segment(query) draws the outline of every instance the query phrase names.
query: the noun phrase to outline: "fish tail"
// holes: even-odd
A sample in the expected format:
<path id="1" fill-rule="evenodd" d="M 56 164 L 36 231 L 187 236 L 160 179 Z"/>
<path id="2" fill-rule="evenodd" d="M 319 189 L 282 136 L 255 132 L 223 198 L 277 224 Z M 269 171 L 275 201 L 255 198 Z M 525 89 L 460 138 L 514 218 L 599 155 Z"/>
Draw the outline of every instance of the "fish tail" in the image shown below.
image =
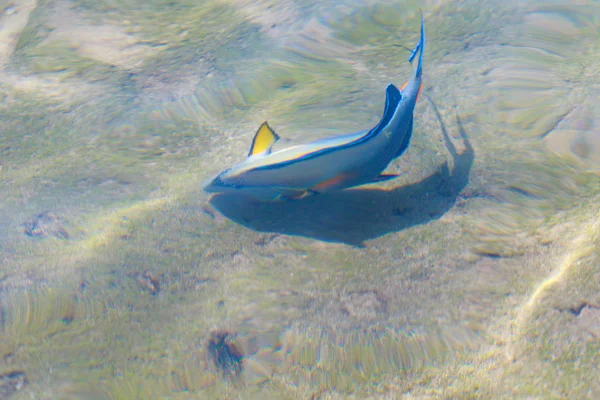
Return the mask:
<path id="1" fill-rule="evenodd" d="M 418 43 L 407 60 L 412 63 L 418 52 L 419 56 L 417 66 L 415 70 L 415 78 L 420 78 L 422 74 L 422 67 L 423 57 L 425 38 L 424 17 L 421 9 L 421 22 L 420 39 Z"/>

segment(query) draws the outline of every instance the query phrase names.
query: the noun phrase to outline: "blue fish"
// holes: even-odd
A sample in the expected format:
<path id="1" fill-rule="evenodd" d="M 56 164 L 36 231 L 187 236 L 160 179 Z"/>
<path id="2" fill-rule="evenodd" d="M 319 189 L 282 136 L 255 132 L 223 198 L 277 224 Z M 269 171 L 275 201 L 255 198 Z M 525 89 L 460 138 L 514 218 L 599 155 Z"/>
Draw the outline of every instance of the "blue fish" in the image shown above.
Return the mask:
<path id="1" fill-rule="evenodd" d="M 390 163 L 405 152 L 411 139 L 413 126 L 413 113 L 422 85 L 422 66 L 425 38 L 423 17 L 421 13 L 420 39 L 409 58 L 411 64 L 418 53 L 417 65 L 408 81 L 399 90 L 394 84 L 389 84 L 386 89 L 386 101 L 382 118 L 374 128 L 356 133 L 332 137 L 271 152 L 279 137 L 265 121 L 255 134 L 246 160 L 222 172 L 202 186 L 207 193 L 240 193 L 262 200 L 300 199 L 308 195 L 349 188 L 370 183 L 393 179 L 399 175 L 382 173 Z"/>

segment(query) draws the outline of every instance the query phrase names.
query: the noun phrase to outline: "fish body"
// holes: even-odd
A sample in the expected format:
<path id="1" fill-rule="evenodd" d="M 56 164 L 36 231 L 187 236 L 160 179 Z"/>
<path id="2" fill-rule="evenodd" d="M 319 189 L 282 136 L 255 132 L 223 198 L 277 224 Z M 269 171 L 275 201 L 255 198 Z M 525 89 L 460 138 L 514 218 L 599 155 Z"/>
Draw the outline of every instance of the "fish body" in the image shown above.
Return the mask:
<path id="1" fill-rule="evenodd" d="M 421 15 L 421 29 L 419 42 L 409 57 L 410 63 L 418 55 L 418 61 L 412 75 L 400 89 L 390 83 L 386 89 L 386 101 L 382 118 L 374 128 L 356 133 L 332 137 L 271 152 L 272 147 L 280 137 L 264 122 L 256 133 L 246 160 L 222 172 L 204 184 L 204 191 L 222 193 L 233 192 L 246 194 L 264 200 L 271 200 L 301 198 L 308 195 L 349 188 L 365 184 L 391 179 L 397 176 L 382 174 L 392 160 L 402 155 L 408 147 L 412 134 L 414 109 L 422 84 L 422 65 L 425 39 L 424 34 L 424 21 Z"/>

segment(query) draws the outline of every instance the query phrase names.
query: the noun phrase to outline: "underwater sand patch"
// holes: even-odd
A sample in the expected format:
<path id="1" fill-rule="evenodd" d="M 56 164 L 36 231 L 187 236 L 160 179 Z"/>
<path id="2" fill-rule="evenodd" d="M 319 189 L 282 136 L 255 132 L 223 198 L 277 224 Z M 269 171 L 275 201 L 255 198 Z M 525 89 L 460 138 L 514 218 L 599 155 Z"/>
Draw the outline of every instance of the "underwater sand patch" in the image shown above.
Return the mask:
<path id="1" fill-rule="evenodd" d="M 42 39 L 40 44 L 27 43 L 28 46 L 40 46 L 42 55 L 47 50 L 50 62 L 46 63 L 44 57 L 27 60 L 52 73 L 20 75 L 4 69 L 10 62 L 22 34 L 28 26 L 30 14 L 37 9 L 37 1 L 12 1 L 0 17 L 0 65 L 3 70 L 0 74 L 0 80 L 16 90 L 32 96 L 61 101 L 76 102 L 89 99 L 89 94 L 93 92 L 97 94 L 106 92 L 107 88 L 99 83 L 94 83 L 73 75 L 74 69 L 69 67 L 73 60 L 60 58 L 71 51 L 79 55 L 83 61 L 90 60 L 127 70 L 140 68 L 146 58 L 155 54 L 158 49 L 141 43 L 139 38 L 127 32 L 130 28 L 125 20 L 122 26 L 105 24 L 101 25 L 96 24 L 71 11 L 69 2 L 59 2 L 52 5 L 54 11 L 44 23 L 43 29 L 51 29 L 51 33 Z M 52 46 L 57 46 L 58 53 L 53 51 Z"/>
<path id="2" fill-rule="evenodd" d="M 554 296 L 568 285 L 570 281 L 581 276 L 577 270 L 582 267 L 583 260 L 591 256 L 597 251 L 596 246 L 598 236 L 600 232 L 600 220 L 593 220 L 583 225 L 579 224 L 579 233 L 562 245 L 565 251 L 563 255 L 557 253 L 555 257 L 556 264 L 549 274 L 534 288 L 526 301 L 518 308 L 518 312 L 515 331 L 517 335 L 516 342 L 520 339 L 521 334 L 526 335 L 529 330 L 528 324 L 537 324 L 536 315 L 553 303 Z M 561 306 L 553 305 L 556 310 L 568 310 L 579 318 L 585 309 L 585 315 L 579 321 L 585 321 L 588 316 L 592 322 L 597 316 L 597 309 L 588 302 L 584 302 L 578 307 Z M 582 289 L 574 288 L 576 294 Z M 595 326 L 593 322 L 589 326 L 593 328 Z M 520 347 L 515 342 L 516 348 Z M 564 301 L 558 300 L 558 304 Z M 568 299 L 563 300 L 568 303 Z M 509 353 L 513 352 L 509 348 Z"/>
<path id="3" fill-rule="evenodd" d="M 58 74 L 46 74 L 43 76 L 25 76 L 0 72 L 0 82 L 8 85 L 16 91 L 25 93 L 34 98 L 38 98 L 68 102 L 76 102 L 89 100 L 89 93 L 101 93 L 106 90 L 100 85 L 94 84 L 75 78 L 68 83 Z M 11 102 L 10 96 L 6 101 Z"/>
<path id="4" fill-rule="evenodd" d="M 69 230 L 62 231 L 63 227 L 60 215 L 42 213 L 27 221 L 22 227 L 22 235 L 29 238 L 25 252 L 18 252 L 16 256 L 6 258 L 5 263 L 6 271 L 28 271 L 8 275 L 5 283 L 21 287 L 29 287 L 33 284 L 54 279 L 61 279 L 64 285 L 78 279 L 78 272 L 85 269 L 90 261 L 111 245 L 120 245 L 131 233 L 128 221 L 135 221 L 151 212 L 160 212 L 161 208 L 170 203 L 171 199 L 162 198 L 144 201 L 87 216 L 78 222 L 74 216 L 69 217 Z M 137 277 L 134 273 L 128 278 L 135 282 L 137 287 L 151 295 L 158 295 L 161 289 L 160 274 L 156 275 L 152 272 L 145 269 L 139 269 Z M 60 240 L 45 240 L 49 237 Z"/>
<path id="5" fill-rule="evenodd" d="M 281 1 L 267 0 L 220 0 L 222 3 L 232 5 L 247 21 L 261 26 L 261 31 L 272 38 L 277 39 L 289 32 L 293 30 L 293 28 L 301 18 L 301 12 L 294 1 L 286 0 Z"/>
<path id="6" fill-rule="evenodd" d="M 36 343 L 40 340 L 49 338 L 58 333 L 67 331 L 80 332 L 89 328 L 88 323 L 93 319 L 98 322 L 106 318 L 107 306 L 103 300 L 94 298 L 88 295 L 83 285 L 57 289 L 48 288 L 38 285 L 25 289 L 9 288 L 0 298 L 0 308 L 3 318 L 0 328 L 1 335 L 0 343 L 5 346 L 18 346 Z"/>
<path id="7" fill-rule="evenodd" d="M 600 103 L 597 101 L 598 97 L 598 93 L 587 92 L 586 97 L 591 100 L 576 106 L 558 122 L 555 128 L 543 139 L 548 148 L 556 154 L 563 157 L 575 157 L 581 161 L 587 166 L 599 172 L 600 172 L 600 123 L 597 119 Z"/>
<path id="8" fill-rule="evenodd" d="M 22 32 L 29 20 L 29 14 L 37 8 L 37 0 L 18 0 L 9 2 L 3 9 L 0 14 L 0 65 L 3 69 L 6 64 L 14 52 Z"/>
<path id="9" fill-rule="evenodd" d="M 553 247 L 545 259 L 545 265 L 553 267 L 545 278 L 537 284 L 515 309 L 512 320 L 508 324 L 507 339 L 505 353 L 510 363 L 505 367 L 504 377 L 500 382 L 517 398 L 526 395 L 542 398 L 554 397 L 569 398 L 597 398 L 600 393 L 599 369 L 600 359 L 600 313 L 597 306 L 600 301 L 598 287 L 600 283 L 599 256 L 597 245 L 600 232 L 597 203 L 587 208 L 563 226 L 563 235 L 568 237 Z"/>
<path id="10" fill-rule="evenodd" d="M 513 41 L 512 57 L 501 67 L 495 70 L 490 75 L 498 80 L 493 86 L 500 90 L 501 120 L 515 128 L 524 130 L 541 139 L 554 154 L 566 158 L 574 158 L 596 171 L 600 170 L 600 129 L 596 120 L 599 106 L 596 80 L 597 70 L 597 39 L 600 26 L 591 16 L 600 12 L 600 8 L 596 4 L 585 7 L 547 6 L 539 5 L 525 15 L 524 25 L 511 34 L 518 34 Z"/>
<path id="11" fill-rule="evenodd" d="M 248 21 L 259 25 L 264 34 L 280 43 L 284 49 L 308 59 L 320 61 L 338 59 L 350 59 L 354 47 L 349 44 L 335 38 L 334 31 L 325 24 L 325 17 L 330 11 L 327 5 L 318 13 L 318 17 L 312 17 L 307 19 L 305 14 L 310 11 L 300 9 L 295 3 L 287 1 L 279 2 L 272 1 L 222 0 L 228 4 L 232 4 Z M 337 6 L 348 9 L 342 5 Z"/>
<path id="12" fill-rule="evenodd" d="M 320 19 L 312 18 L 303 25 L 302 28 L 296 30 L 284 40 L 284 48 L 289 51 L 306 58 L 319 61 L 332 60 L 340 60 L 354 64 L 358 62 L 352 58 L 352 53 L 360 48 L 351 45 L 335 38 L 333 30 L 325 25 Z"/>
<path id="13" fill-rule="evenodd" d="M 245 393 L 272 393 L 271 398 L 281 398 L 282 393 L 320 393 L 329 391 L 338 395 L 359 395 L 370 391 L 371 385 L 378 385 L 424 369 L 429 365 L 442 363 L 452 357 L 453 352 L 464 348 L 452 332 L 423 334 L 385 328 L 379 331 L 345 331 L 335 332 L 314 328 L 289 327 L 280 332 L 240 333 L 234 335 L 226 331 L 213 331 L 200 349 L 189 349 L 170 366 L 161 385 L 161 394 L 183 392 L 222 398 L 214 393 L 230 392 L 237 393 L 242 387 Z M 151 382 L 147 381 L 142 387 L 151 387 Z"/>
<path id="14" fill-rule="evenodd" d="M 0 18 L 0 81 L 18 91 L 26 92 L 30 95 L 58 100 L 75 101 L 87 98 L 90 92 L 99 90 L 98 86 L 77 79 L 69 84 L 64 83 L 62 78 L 57 75 L 33 76 L 24 76 L 12 73 L 5 70 L 14 53 L 21 36 L 29 21 L 30 14 L 37 9 L 38 2 L 34 0 L 23 0 L 19 1 L 13 1 L 3 9 Z M 9 96 L 6 102 L 11 102 Z"/>
<path id="15" fill-rule="evenodd" d="M 332 99 L 332 91 L 338 87 L 348 87 L 348 79 L 339 75 L 345 71 L 352 73 L 349 67 L 339 62 L 321 63 L 299 57 L 291 52 L 285 50 L 272 58 L 262 58 L 248 60 L 228 76 L 219 79 L 213 78 L 205 79 L 194 89 L 194 94 L 180 97 L 172 101 L 166 101 L 154 107 L 154 117 L 166 121 L 175 121 L 191 123 L 198 126 L 209 124 L 215 126 L 222 125 L 223 120 L 228 120 L 232 114 L 238 119 L 241 112 L 253 109 L 252 127 L 246 132 L 253 135 L 261 120 L 286 117 L 311 111 L 323 118 L 324 112 L 339 112 L 339 106 L 352 94 L 347 92 Z M 312 119 L 303 117 L 303 126 L 305 130 L 307 121 Z M 326 84 L 330 89 L 326 91 L 321 90 Z M 305 133 L 305 135 L 315 134 L 312 130 Z M 279 131 L 282 127 L 278 125 L 274 130 Z M 291 139 L 288 135 L 283 139 Z"/>
<path id="16" fill-rule="evenodd" d="M 579 311 L 579 315 L 577 317 L 577 323 L 580 329 L 585 330 L 597 339 L 600 339 L 600 308 L 589 304 L 585 304 Z"/>
<path id="17" fill-rule="evenodd" d="M 0 82 L 10 85 L 12 88 L 32 94 L 61 100 L 77 98 L 79 96 L 81 99 L 82 92 L 92 89 L 92 85 L 82 82 L 72 85 L 63 85 L 57 77 L 52 77 L 22 76 L 7 72 L 5 68 L 14 54 L 17 45 L 23 32 L 29 21 L 30 14 L 37 9 L 38 2 L 34 0 L 22 0 L 20 1 L 12 1 L 3 9 L 0 15 Z"/>
<path id="18" fill-rule="evenodd" d="M 532 48 L 538 48 L 561 57 L 571 57 L 577 55 L 577 48 L 581 41 L 585 39 L 586 29 L 593 24 L 590 11 L 584 8 L 568 7 L 557 5 L 544 5 L 540 4 L 532 9 L 524 16 L 524 23 L 525 35 L 520 39 Z"/>
<path id="19" fill-rule="evenodd" d="M 127 33 L 125 27 L 128 22 L 124 21 L 124 26 L 105 24 L 96 24 L 71 10 L 69 3 L 61 2 L 54 5 L 54 11 L 48 19 L 48 26 L 52 31 L 46 40 L 50 41 L 57 40 L 66 40 L 82 57 L 87 58 L 106 64 L 129 70 L 138 68 L 142 66 L 144 59 L 151 57 L 158 52 L 158 48 L 141 43 L 142 40 L 134 35 Z"/>
<path id="20" fill-rule="evenodd" d="M 354 291 L 342 296 L 340 300 L 342 309 L 342 311 L 351 317 L 363 321 L 375 320 L 380 315 L 385 314 L 387 306 L 385 299 L 375 291 Z"/>
<path id="21" fill-rule="evenodd" d="M 499 111 L 496 122 L 500 129 L 506 127 L 507 134 L 543 139 L 553 131 L 581 102 L 581 90 L 589 84 L 582 78 L 589 62 L 589 39 L 592 29 L 597 31 L 599 27 L 593 27 L 588 14 L 584 9 L 540 6 L 526 14 L 523 23 L 505 28 L 505 36 L 501 51 L 505 56 L 497 61 L 495 66 L 486 74 L 486 86 L 496 93 L 494 100 Z"/>
<path id="22" fill-rule="evenodd" d="M 388 374 L 395 376 L 420 370 L 429 364 L 441 362 L 465 344 L 452 332 L 426 334 L 385 328 L 379 331 L 349 331 L 333 332 L 312 328 L 292 328 L 283 332 L 275 346 L 275 353 L 271 357 L 279 355 L 281 362 L 275 369 L 286 384 L 297 385 L 311 391 L 333 389 L 340 393 L 351 393 L 360 389 L 361 385 L 381 381 Z M 253 356 L 260 363 L 264 363 L 268 358 L 264 352 Z"/>

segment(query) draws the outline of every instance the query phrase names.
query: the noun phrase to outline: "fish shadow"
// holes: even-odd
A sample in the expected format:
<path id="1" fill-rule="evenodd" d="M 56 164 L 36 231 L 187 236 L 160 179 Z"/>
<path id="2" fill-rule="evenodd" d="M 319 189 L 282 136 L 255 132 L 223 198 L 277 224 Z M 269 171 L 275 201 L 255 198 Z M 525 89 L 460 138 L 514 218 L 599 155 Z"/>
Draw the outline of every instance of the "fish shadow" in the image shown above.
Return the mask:
<path id="1" fill-rule="evenodd" d="M 227 194 L 219 194 L 212 197 L 210 201 L 213 206 L 226 217 L 244 226 L 257 231 L 302 236 L 329 242 L 339 242 L 355 246 L 364 246 L 364 241 L 438 219 L 453 207 L 462 189 L 468 184 L 470 171 L 474 161 L 474 151 L 458 116 L 456 117 L 458 129 L 465 148 L 462 152 L 458 153 L 450 138 L 437 107 L 431 102 L 435 113 L 439 121 L 446 146 L 453 160 L 452 167 L 446 162 L 439 167 L 437 172 L 418 182 L 388 190 L 372 188 L 359 188 L 317 195 L 298 200 L 270 203 L 253 202 L 243 197 Z"/>

